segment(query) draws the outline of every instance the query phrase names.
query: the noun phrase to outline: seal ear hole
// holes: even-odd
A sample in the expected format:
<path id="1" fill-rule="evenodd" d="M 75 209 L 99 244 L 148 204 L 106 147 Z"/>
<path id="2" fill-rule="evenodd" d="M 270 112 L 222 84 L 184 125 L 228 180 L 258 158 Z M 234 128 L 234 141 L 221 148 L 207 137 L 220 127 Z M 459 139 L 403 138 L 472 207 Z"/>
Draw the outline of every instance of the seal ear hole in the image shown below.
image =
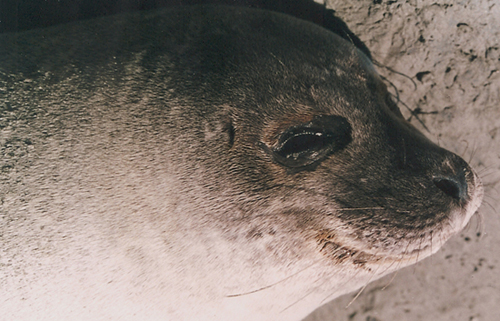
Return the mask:
<path id="1" fill-rule="evenodd" d="M 290 127 L 282 133 L 275 147 L 272 151 L 274 160 L 283 165 L 292 168 L 297 168 L 307 166 L 322 160 L 332 153 L 339 151 L 346 147 L 351 141 L 351 127 L 346 118 L 338 116 L 328 116 L 322 115 L 316 117 L 310 122 Z"/>
<path id="2" fill-rule="evenodd" d="M 230 119 L 228 119 L 225 123 L 223 128 L 223 132 L 227 135 L 227 143 L 229 148 L 232 148 L 234 144 L 235 133 L 235 129 Z"/>

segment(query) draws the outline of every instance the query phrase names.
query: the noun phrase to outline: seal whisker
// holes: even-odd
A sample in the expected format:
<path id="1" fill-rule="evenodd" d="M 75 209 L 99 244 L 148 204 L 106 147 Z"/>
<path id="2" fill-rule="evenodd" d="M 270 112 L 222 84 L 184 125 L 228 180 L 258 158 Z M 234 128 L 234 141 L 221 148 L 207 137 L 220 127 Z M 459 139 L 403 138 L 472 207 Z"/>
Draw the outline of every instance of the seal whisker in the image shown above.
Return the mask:
<path id="1" fill-rule="evenodd" d="M 431 253 L 433 253 L 433 231 L 430 231 L 430 245 Z M 432 256 L 431 259 L 432 261 Z"/>
<path id="2" fill-rule="evenodd" d="M 363 210 L 384 210 L 387 208 L 381 207 L 352 207 L 348 208 L 340 208 L 336 210 L 342 211 L 346 211 Z"/>
<path id="3" fill-rule="evenodd" d="M 488 201 L 484 200 L 483 203 L 489 207 L 494 213 L 497 213 L 497 211 L 495 207 Z M 492 197 L 488 195 L 487 196 L 493 199 L 494 202 L 496 200 Z M 479 210 L 478 212 L 477 210 L 476 214 L 480 214 Z"/>
<path id="4" fill-rule="evenodd" d="M 351 277 L 344 282 L 340 284 L 335 288 L 340 288 L 345 285 L 347 284 L 355 278 L 361 271 L 361 269 L 358 269 Z M 321 305 L 328 301 L 334 294 L 335 296 L 335 292 L 333 293 L 328 295 L 323 299 L 322 299 L 320 303 Z"/>
<path id="5" fill-rule="evenodd" d="M 389 265 L 389 266 L 385 268 L 382 272 L 384 274 L 389 270 L 390 270 L 392 266 L 396 263 L 399 263 L 400 261 L 400 259 L 395 259 L 397 260 L 392 260 L 392 261 Z M 386 258 L 384 258 L 383 262 L 387 261 L 386 260 Z M 397 266 L 396 269 L 397 271 Z"/>
<path id="6" fill-rule="evenodd" d="M 348 308 L 361 294 L 368 285 L 372 280 L 375 275 L 376 275 L 379 268 L 380 268 L 380 264 L 379 266 L 377 266 L 377 267 L 363 287 L 359 290 L 352 300 L 349 302 L 345 308 Z"/>
<path id="7" fill-rule="evenodd" d="M 295 301 L 283 309 L 282 309 L 280 313 L 282 313 L 295 305 L 309 296 L 317 290 L 317 286 L 315 289 L 313 286 L 313 288 L 306 293 L 306 294 Z M 323 277 L 319 277 L 314 283 L 318 282 Z"/>
<path id="8" fill-rule="evenodd" d="M 474 158 L 476 153 L 478 149 L 477 147 L 477 143 L 475 140 L 474 142 L 471 154 L 470 155 L 468 161 L 468 163 L 471 163 Z M 464 154 L 465 156 L 465 153 Z"/>
<path id="9" fill-rule="evenodd" d="M 271 52 L 269 52 L 269 55 L 276 59 L 279 63 L 281 65 L 286 68 L 286 66 L 276 55 Z"/>
<path id="10" fill-rule="evenodd" d="M 403 260 L 405 255 L 404 253 L 401 253 L 399 258 L 396 260 L 394 261 L 398 263 L 397 264 L 395 268 L 396 271 L 400 271 L 398 270 L 400 269 L 402 264 L 403 264 Z"/>
<path id="11" fill-rule="evenodd" d="M 468 149 L 469 146 L 469 142 L 465 140 L 460 141 L 462 142 L 465 142 L 466 145 L 464 149 L 459 155 L 461 155 L 463 157 L 466 153 Z M 470 163 L 471 159 L 469 158 L 468 162 Z"/>
<path id="12" fill-rule="evenodd" d="M 412 243 L 412 241 L 408 241 L 410 242 L 407 242 L 407 245 L 404 251 L 401 253 L 402 259 L 400 260 L 401 264 L 402 264 L 405 259 L 408 263 L 405 265 L 409 265 L 411 258 L 411 256 L 409 256 L 410 252 L 408 250 L 410 246 Z M 404 257 L 407 256 L 406 258 Z"/>
<path id="13" fill-rule="evenodd" d="M 490 184 L 488 184 L 488 187 L 494 191 L 498 194 L 500 194 L 499 190 L 494 186 L 493 186 Z M 484 196 L 489 198 L 493 200 L 496 200 L 495 196 L 494 198 L 490 193 L 485 193 Z M 496 210 L 495 211 L 496 213 Z"/>
<path id="14" fill-rule="evenodd" d="M 422 247 L 423 237 L 420 237 L 420 240 L 419 245 L 417 249 L 417 254 L 415 259 L 415 263 L 417 263 L 419 260 L 419 256 L 422 249 Z"/>
<path id="15" fill-rule="evenodd" d="M 399 269 L 397 270 L 393 273 L 393 275 L 387 284 L 383 287 L 382 287 L 381 291 L 383 291 L 394 281 L 400 270 Z"/>
<path id="16" fill-rule="evenodd" d="M 484 222 L 482 213 L 478 212 L 476 214 L 477 218 L 476 229 L 476 234 L 478 237 L 482 237 L 484 229 Z"/>
<path id="17" fill-rule="evenodd" d="M 323 259 L 318 259 L 308 266 L 276 282 L 260 288 L 246 292 L 239 293 L 226 295 L 225 297 L 237 297 L 247 295 L 265 290 L 284 282 L 294 277 L 310 268 L 315 265 Z"/>
<path id="18" fill-rule="evenodd" d="M 315 287 L 314 287 L 310 290 L 304 295 L 290 304 L 282 310 L 281 309 L 281 313 L 282 313 L 298 303 L 303 300 L 307 297 L 309 296 L 317 290 L 318 286 L 317 286 Z M 319 277 L 311 284 L 316 284 L 321 280 L 328 277 L 327 275 L 323 275 Z M 323 304 L 326 299 L 321 300 L 321 304 Z"/>

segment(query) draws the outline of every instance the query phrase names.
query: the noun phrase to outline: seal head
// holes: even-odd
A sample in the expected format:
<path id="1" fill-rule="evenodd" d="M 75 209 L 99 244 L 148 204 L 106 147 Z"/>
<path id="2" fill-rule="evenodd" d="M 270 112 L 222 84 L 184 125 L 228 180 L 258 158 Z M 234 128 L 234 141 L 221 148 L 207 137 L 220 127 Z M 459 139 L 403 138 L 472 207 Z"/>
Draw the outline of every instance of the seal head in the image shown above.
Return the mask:
<path id="1" fill-rule="evenodd" d="M 230 7 L 200 6 L 118 16 L 0 36 L 0 56 L 2 191 L 2 214 L 0 223 L 2 291 L 8 295 L 0 311 L 12 320 L 38 315 L 40 320 L 70 319 L 75 320 L 156 320 L 298 320 L 329 299 L 361 287 L 372 280 L 431 255 L 454 234 L 463 228 L 480 205 L 483 190 L 476 174 L 460 157 L 433 144 L 404 119 L 366 56 L 350 43 L 320 26 L 277 13 Z"/>

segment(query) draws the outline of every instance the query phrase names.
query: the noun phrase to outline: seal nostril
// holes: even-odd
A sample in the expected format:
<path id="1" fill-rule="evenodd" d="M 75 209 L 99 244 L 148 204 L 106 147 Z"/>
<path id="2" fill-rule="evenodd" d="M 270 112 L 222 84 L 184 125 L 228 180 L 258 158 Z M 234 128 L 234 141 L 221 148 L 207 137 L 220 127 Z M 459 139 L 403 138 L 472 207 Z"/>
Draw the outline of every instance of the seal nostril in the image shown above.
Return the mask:
<path id="1" fill-rule="evenodd" d="M 434 178 L 433 181 L 436 186 L 445 193 L 450 196 L 458 200 L 465 198 L 467 186 L 465 179 L 456 181 L 458 180 L 447 178 L 439 177 L 441 178 Z"/>

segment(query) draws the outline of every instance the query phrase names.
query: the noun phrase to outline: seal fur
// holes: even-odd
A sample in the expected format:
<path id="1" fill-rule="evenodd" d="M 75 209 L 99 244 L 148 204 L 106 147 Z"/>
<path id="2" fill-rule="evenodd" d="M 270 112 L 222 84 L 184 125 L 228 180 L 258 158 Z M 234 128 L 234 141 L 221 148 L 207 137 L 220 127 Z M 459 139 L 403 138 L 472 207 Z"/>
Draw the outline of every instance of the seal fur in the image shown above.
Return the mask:
<path id="1" fill-rule="evenodd" d="M 403 119 L 367 57 L 353 45 L 321 27 L 284 15 L 253 9 L 201 6 L 124 15 L 0 36 L 0 87 L 2 163 L 0 243 L 2 303 L 0 312 L 9 319 L 68 320 L 299 320 L 325 301 L 361 287 L 368 282 L 431 255 L 451 236 L 463 228 L 480 205 L 483 191 L 479 179 L 461 158 L 433 144 Z"/>

